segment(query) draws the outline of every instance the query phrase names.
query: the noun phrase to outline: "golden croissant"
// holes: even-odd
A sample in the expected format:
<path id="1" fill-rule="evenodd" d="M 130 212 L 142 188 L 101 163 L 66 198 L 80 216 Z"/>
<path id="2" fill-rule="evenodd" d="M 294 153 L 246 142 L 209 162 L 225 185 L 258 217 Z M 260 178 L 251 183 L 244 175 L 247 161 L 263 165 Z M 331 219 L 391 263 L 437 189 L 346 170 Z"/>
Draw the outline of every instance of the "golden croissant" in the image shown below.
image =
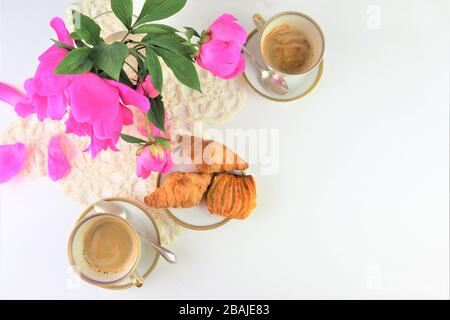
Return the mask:
<path id="1" fill-rule="evenodd" d="M 160 188 L 145 198 L 145 202 L 149 207 L 156 208 L 189 208 L 198 205 L 202 200 L 203 196 L 211 182 L 211 176 L 208 174 L 175 172 L 170 175 Z"/>
<path id="2" fill-rule="evenodd" d="M 246 219 L 256 206 L 256 186 L 254 178 L 251 176 L 240 176 L 227 173 L 221 173 L 215 177 L 206 195 L 206 206 L 211 213 L 234 219 Z"/>
<path id="3" fill-rule="evenodd" d="M 192 136 L 181 136 L 178 140 L 182 148 L 183 155 L 190 157 L 199 171 L 205 173 L 213 173 L 222 171 L 245 170 L 249 168 L 249 164 L 236 154 L 224 145 L 218 142 L 211 140 L 206 140 Z"/>

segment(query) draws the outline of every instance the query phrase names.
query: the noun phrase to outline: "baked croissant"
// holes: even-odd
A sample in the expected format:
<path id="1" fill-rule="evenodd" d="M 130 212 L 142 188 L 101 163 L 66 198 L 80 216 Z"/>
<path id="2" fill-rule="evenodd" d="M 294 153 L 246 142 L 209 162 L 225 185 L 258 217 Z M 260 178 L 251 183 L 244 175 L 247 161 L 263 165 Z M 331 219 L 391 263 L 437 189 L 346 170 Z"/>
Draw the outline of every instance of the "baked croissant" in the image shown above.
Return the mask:
<path id="1" fill-rule="evenodd" d="M 192 136 L 180 136 L 178 140 L 182 148 L 183 155 L 190 157 L 199 171 L 205 173 L 213 173 L 222 171 L 245 170 L 249 168 L 249 164 L 224 145 L 218 142 L 211 140 L 206 140 Z"/>
<path id="2" fill-rule="evenodd" d="M 240 176 L 227 173 L 221 173 L 215 177 L 206 195 L 206 206 L 211 213 L 234 219 L 246 219 L 256 206 L 256 186 L 254 178 L 251 176 Z"/>
<path id="3" fill-rule="evenodd" d="M 154 192 L 145 198 L 145 202 L 149 207 L 156 208 L 190 208 L 200 204 L 204 194 L 211 182 L 211 177 L 209 174 L 176 172 L 171 174 L 163 184 Z"/>

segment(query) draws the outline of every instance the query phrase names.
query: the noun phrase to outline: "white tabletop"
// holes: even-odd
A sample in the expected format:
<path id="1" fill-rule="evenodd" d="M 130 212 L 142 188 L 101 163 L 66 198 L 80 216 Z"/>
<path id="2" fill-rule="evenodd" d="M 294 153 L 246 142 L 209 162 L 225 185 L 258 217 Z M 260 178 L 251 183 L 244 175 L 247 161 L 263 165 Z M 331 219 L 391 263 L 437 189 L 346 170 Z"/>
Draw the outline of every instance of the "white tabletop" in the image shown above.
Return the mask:
<path id="1" fill-rule="evenodd" d="M 331 298 L 449 298 L 449 1 L 287 0 L 248 0 L 242 1 L 190 0 L 185 10 L 172 20 L 176 26 L 192 25 L 201 30 L 225 11 L 235 14 L 248 30 L 252 30 L 251 16 L 256 12 L 269 16 L 283 10 L 299 10 L 315 18 L 323 28 L 327 41 L 324 77 L 315 91 L 300 101 L 282 104 L 265 100 L 249 90 L 249 99 L 242 112 L 220 128 L 241 128 L 278 129 L 280 136 L 279 169 L 276 175 L 258 176 L 259 206 L 249 220 L 234 222 L 218 230 L 207 232 L 185 231 L 172 248 L 179 256 L 180 263 L 174 267 L 161 262 L 145 287 L 121 292 L 110 292 L 80 282 L 71 271 L 66 254 L 66 240 L 82 206 L 66 198 L 59 186 L 48 179 L 14 181 L 0 186 L 0 298 L 137 299 Z M 53 33 L 47 24 L 52 16 L 63 16 L 69 0 L 0 0 L 0 81 L 18 85 L 34 74 L 37 56 L 47 48 Z M 0 130 L 15 118 L 15 113 L 5 103 L 0 103 Z"/>

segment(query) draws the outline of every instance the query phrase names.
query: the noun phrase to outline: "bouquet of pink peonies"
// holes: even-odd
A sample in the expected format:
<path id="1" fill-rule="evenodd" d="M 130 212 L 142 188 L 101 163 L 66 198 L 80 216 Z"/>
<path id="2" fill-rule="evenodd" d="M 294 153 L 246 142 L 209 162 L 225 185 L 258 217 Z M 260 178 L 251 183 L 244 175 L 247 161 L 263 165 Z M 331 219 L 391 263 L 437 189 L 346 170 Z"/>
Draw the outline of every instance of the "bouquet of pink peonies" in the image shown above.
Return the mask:
<path id="1" fill-rule="evenodd" d="M 229 79 L 240 75 L 245 68 L 245 60 L 241 51 L 247 37 L 245 30 L 237 23 L 235 17 L 229 14 L 222 15 L 206 30 L 200 33 L 190 27 L 180 31 L 170 26 L 154 22 L 170 17 L 180 11 L 185 5 L 187 0 L 147 0 L 134 24 L 133 21 L 133 0 L 111 0 L 112 11 L 128 30 L 122 41 L 108 44 L 101 37 L 101 28 L 93 19 L 79 12 L 74 12 L 74 30 L 70 34 L 61 18 L 53 18 L 50 26 L 55 30 L 58 40 L 53 40 L 54 45 L 39 57 L 40 63 L 34 77 L 24 82 L 25 94 L 0 82 L 0 99 L 14 106 L 17 114 L 23 118 L 35 115 L 41 121 L 47 118 L 65 122 L 66 133 L 90 138 L 90 145 L 85 151 L 91 153 L 94 159 L 101 151 L 110 149 L 118 152 L 117 144 L 120 139 L 136 145 L 137 161 L 137 176 L 146 179 L 153 172 L 166 172 L 172 169 L 171 144 L 166 131 L 166 116 L 164 99 L 161 94 L 164 82 L 160 59 L 170 68 L 179 82 L 195 90 L 202 91 L 194 63 L 219 77 Z M 0 184 L 8 181 L 21 170 L 24 162 L 26 146 L 20 143 L 0 146 Z M 48 151 L 48 175 L 55 181 L 64 177 L 70 169 L 70 164 L 62 149 L 59 136 L 50 140 Z M 122 134 L 124 126 L 135 125 L 132 108 L 145 114 L 145 127 L 140 137 Z M 136 66 L 131 65 L 127 60 L 131 55 L 137 62 Z M 133 40 L 128 36 L 141 34 L 140 41 Z M 133 70 L 133 74 L 125 72 L 125 65 Z"/>

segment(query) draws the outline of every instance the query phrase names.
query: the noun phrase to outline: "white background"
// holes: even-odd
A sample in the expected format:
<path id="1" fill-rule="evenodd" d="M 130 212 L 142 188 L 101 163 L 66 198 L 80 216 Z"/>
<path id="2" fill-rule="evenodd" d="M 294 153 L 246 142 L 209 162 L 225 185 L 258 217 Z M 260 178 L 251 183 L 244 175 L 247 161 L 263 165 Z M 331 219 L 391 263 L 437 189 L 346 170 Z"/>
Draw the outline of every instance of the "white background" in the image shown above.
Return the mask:
<path id="1" fill-rule="evenodd" d="M 0 187 L 0 298 L 91 298 L 146 299 L 169 298 L 198 299 L 225 298 L 449 298 L 449 1 L 282 0 L 190 0 L 185 10 L 172 20 L 176 26 L 192 25 L 201 30 L 223 12 L 234 13 L 248 30 L 252 30 L 251 17 L 256 11 L 268 16 L 284 10 L 298 10 L 313 16 L 323 28 L 327 39 L 325 74 L 318 88 L 305 99 L 285 104 L 270 102 L 249 91 L 249 99 L 242 112 L 222 128 L 259 128 L 280 130 L 280 170 L 275 176 L 258 176 L 259 206 L 248 221 L 231 223 L 216 231 L 202 232 L 186 231 L 172 248 L 179 254 L 180 263 L 174 267 L 161 262 L 145 288 L 118 292 L 110 292 L 78 282 L 71 272 L 66 256 L 66 241 L 75 220 L 82 208 L 64 196 L 58 185 L 44 179 L 34 181 L 17 179 Z M 69 1 L 53 0 L 0 0 L 0 80 L 18 86 L 35 72 L 38 55 L 50 45 L 49 38 L 55 37 L 47 22 L 55 15 L 63 16 Z M 377 5 L 381 11 L 380 30 L 367 27 L 369 5 Z M 16 117 L 10 106 L 0 103 L 0 130 Z"/>

